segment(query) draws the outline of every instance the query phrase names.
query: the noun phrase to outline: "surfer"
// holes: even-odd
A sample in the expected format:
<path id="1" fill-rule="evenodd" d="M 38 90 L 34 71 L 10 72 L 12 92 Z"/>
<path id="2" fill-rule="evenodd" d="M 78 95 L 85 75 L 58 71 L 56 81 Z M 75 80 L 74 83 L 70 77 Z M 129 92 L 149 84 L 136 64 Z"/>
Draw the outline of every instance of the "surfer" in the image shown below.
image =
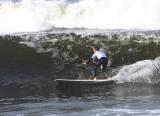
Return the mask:
<path id="1" fill-rule="evenodd" d="M 84 64 L 88 64 L 92 63 L 93 65 L 93 77 L 89 78 L 94 80 L 98 79 L 96 77 L 97 73 L 97 69 L 99 69 L 99 68 L 104 72 L 107 66 L 108 62 L 108 56 L 103 52 L 99 50 L 101 49 L 97 46 L 96 46 L 92 48 L 93 54 L 91 58 L 87 61 L 88 60 L 84 60 Z"/>

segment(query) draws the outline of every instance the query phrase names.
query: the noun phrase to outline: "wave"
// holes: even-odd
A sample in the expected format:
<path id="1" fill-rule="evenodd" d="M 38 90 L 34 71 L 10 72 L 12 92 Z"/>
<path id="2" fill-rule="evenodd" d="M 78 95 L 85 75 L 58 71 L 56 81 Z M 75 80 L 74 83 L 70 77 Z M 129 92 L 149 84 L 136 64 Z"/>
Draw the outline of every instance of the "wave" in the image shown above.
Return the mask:
<path id="1" fill-rule="evenodd" d="M 3 38 L 4 37 L 0 37 L 0 53 L 1 51 L 0 58 L 1 56 L 0 65 L 0 84 L 2 85 L 6 85 L 14 83 L 30 83 L 38 81 L 47 80 L 53 75 L 51 75 L 52 63 L 51 54 L 47 53 L 37 53 L 36 50 L 27 46 L 18 43 L 21 41 L 21 38 L 17 37 L 12 37 L 6 36 Z"/>
<path id="2" fill-rule="evenodd" d="M 5 1 L 1 1 L 0 4 L 0 33 L 7 33 L 24 32 L 28 32 L 39 31 L 52 28 L 53 27 L 57 27 L 76 28 L 74 27 L 83 28 L 109 29 L 159 29 L 160 25 L 159 17 L 160 17 L 159 10 L 160 12 L 160 1 L 158 0 L 117 0 L 77 0 L 73 2 L 69 0 L 59 0 L 61 1 L 55 0 L 22 0 L 17 2 Z"/>
<path id="3" fill-rule="evenodd" d="M 81 68 L 76 66 L 82 63 L 82 58 L 88 58 L 92 55 L 91 47 L 95 45 L 101 46 L 103 51 L 108 52 L 110 57 L 110 68 L 108 68 L 108 72 L 105 75 L 113 77 L 118 73 L 120 79 L 121 76 L 125 80 L 122 76 L 127 77 L 127 75 L 132 76 L 131 78 L 125 78 L 133 81 L 132 77 L 138 78 L 139 73 L 145 76 L 149 74 L 142 73 L 145 71 L 147 72 L 152 71 L 153 67 L 152 68 L 153 61 L 148 59 L 153 59 L 160 56 L 159 52 L 160 48 L 159 43 L 155 42 L 140 43 L 136 41 L 130 40 L 121 41 L 112 39 L 108 39 L 108 36 L 96 35 L 83 36 L 70 33 L 72 34 L 56 34 L 34 35 L 26 35 L 26 34 L 19 36 L 0 36 L 0 42 L 1 62 L 0 60 L 1 66 L 1 78 L 4 77 L 4 80 L 13 76 L 13 74 L 15 78 L 20 78 L 14 80 L 20 80 L 25 78 L 28 81 L 27 77 L 31 78 L 35 76 L 36 77 L 41 77 L 45 79 L 45 77 L 52 77 L 52 79 L 57 78 L 69 78 L 75 79 L 80 76 L 88 78 L 91 74 L 90 71 L 88 74 L 88 69 Z M 158 63 L 156 59 L 154 66 L 158 67 Z M 125 67 L 121 69 L 117 69 L 117 67 L 122 67 L 120 66 L 125 65 Z M 147 51 L 155 51 L 152 54 Z M 128 65 L 132 63 L 134 65 Z M 149 81 L 154 81 L 150 79 Z M 120 73 L 117 72 L 120 70 Z M 8 82 L 12 82 L 12 80 Z M 136 62 L 141 61 L 143 62 Z"/>
<path id="4" fill-rule="evenodd" d="M 92 74 L 90 68 L 78 66 L 82 63 L 82 58 L 88 58 L 92 55 L 91 46 L 98 45 L 102 47 L 102 50 L 109 53 L 110 59 L 109 58 L 110 65 L 105 73 L 105 77 L 112 77 L 116 79 L 120 83 L 124 84 L 128 82 L 137 83 L 144 83 L 155 84 L 159 82 L 160 72 L 160 61 L 159 57 L 160 45 L 155 42 L 147 42 L 141 43 L 131 40 L 126 41 L 121 41 L 114 39 L 108 39 L 108 36 L 100 35 L 92 35 L 84 36 L 73 34 L 50 34 L 50 33 L 42 35 L 40 33 L 31 35 L 27 34 L 16 36 L 0 36 L 0 73 L 0 93 L 1 97 L 19 96 L 34 95 L 46 95 L 51 93 L 55 90 L 55 86 L 54 79 L 57 78 L 74 79 L 81 78 L 88 79 Z M 152 54 L 147 51 L 153 51 Z M 19 91 L 19 94 L 16 92 Z M 144 60 L 149 59 L 151 60 Z"/>
<path id="5" fill-rule="evenodd" d="M 108 36 L 100 35 L 92 35 L 84 36 L 73 34 L 50 34 L 50 33 L 42 35 L 40 33 L 31 35 L 27 34 L 16 36 L 0 36 L 0 87 L 0 96 L 9 97 L 13 95 L 15 96 L 24 95 L 44 95 L 52 93 L 55 89 L 55 84 L 53 80 L 56 78 L 74 79 L 81 78 L 88 79 L 92 75 L 90 68 L 86 67 L 79 66 L 82 62 L 82 58 L 88 58 L 92 55 L 91 46 L 98 45 L 102 47 L 102 50 L 109 53 L 109 59 L 110 65 L 107 69 L 105 73 L 105 77 L 112 77 L 120 83 L 124 84 L 128 82 L 135 83 L 142 83 L 155 84 L 159 83 L 160 79 L 160 56 L 159 52 L 160 50 L 160 46 L 158 43 L 150 41 L 151 42 L 139 42 L 131 40 L 126 41 L 120 41 L 116 39 L 108 39 Z M 16 92 L 19 91 L 19 94 Z"/>
<path id="6" fill-rule="evenodd" d="M 117 75 L 112 78 L 116 80 L 117 80 L 118 83 L 142 83 L 155 84 L 159 84 L 160 82 L 160 64 L 159 66 L 160 62 L 159 57 L 154 60 L 145 60 L 139 61 L 135 63 L 128 65 L 122 67 L 119 71 Z"/>

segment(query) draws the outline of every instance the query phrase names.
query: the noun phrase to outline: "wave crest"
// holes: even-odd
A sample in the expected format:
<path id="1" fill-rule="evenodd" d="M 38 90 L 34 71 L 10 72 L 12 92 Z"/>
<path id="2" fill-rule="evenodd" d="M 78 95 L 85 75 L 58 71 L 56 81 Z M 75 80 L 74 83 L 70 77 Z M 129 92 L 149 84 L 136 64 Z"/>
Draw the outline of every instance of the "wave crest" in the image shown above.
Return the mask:
<path id="1" fill-rule="evenodd" d="M 54 26 L 57 27 L 62 27 L 73 28 L 77 27 L 82 28 L 87 28 L 110 29 L 117 29 L 121 28 L 126 29 L 136 29 L 134 28 L 143 29 L 159 29 L 160 25 L 159 17 L 160 17 L 159 10 L 160 12 L 160 1 L 158 0 L 117 0 L 81 0 L 73 3 L 65 0 L 61 0 L 59 1 L 55 0 L 51 1 L 45 0 L 24 0 L 17 2 L 1 2 L 0 9 L 0 33 L 26 32 L 38 31 L 50 28 Z"/>

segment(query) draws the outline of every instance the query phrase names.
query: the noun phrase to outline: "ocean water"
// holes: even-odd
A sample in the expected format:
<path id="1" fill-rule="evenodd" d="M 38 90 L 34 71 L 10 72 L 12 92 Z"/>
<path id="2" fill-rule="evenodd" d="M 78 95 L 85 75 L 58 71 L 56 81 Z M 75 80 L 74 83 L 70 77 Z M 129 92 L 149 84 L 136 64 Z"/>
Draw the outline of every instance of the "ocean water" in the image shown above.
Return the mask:
<path id="1" fill-rule="evenodd" d="M 160 63 L 160 46 L 158 38 L 158 31 L 125 31 L 115 34 L 115 31 L 111 32 L 106 31 L 106 35 L 97 33 L 85 34 L 74 34 L 80 31 L 75 29 L 75 33 L 70 33 L 70 29 L 65 33 L 67 29 L 59 29 L 58 33 L 52 32 L 22 33 L 7 35 L 2 35 L 0 38 L 0 95 L 0 114 L 6 116 L 63 116 L 77 116 L 82 115 L 87 116 L 89 115 L 94 116 L 115 115 L 119 116 L 138 115 L 146 115 L 151 116 L 160 115 L 159 108 L 159 101 Z M 111 77 L 117 82 L 113 84 L 105 84 L 98 86 L 73 86 L 69 87 L 57 86 L 54 80 L 57 79 L 88 79 L 92 74 L 90 67 L 84 67 L 80 66 L 82 62 L 82 58 L 88 58 L 92 55 L 91 47 L 95 45 L 101 46 L 103 51 L 109 53 L 109 62 L 107 70 L 103 75 L 103 78 Z M 155 38 L 150 37 L 154 32 Z M 102 76 L 100 72 L 98 77 Z M 139 36 L 142 32 L 144 35 Z M 135 33 L 139 33 L 139 35 L 135 35 Z M 60 33 L 61 30 L 64 33 Z M 133 35 L 129 34 L 133 33 Z"/>
<path id="2" fill-rule="evenodd" d="M 159 109 L 159 87 L 154 87 L 149 85 L 141 84 L 126 84 L 122 85 L 117 85 L 113 87 L 100 88 L 96 93 L 95 91 L 84 93 L 78 93 L 77 91 L 75 95 L 73 90 L 70 94 L 60 93 L 62 92 L 57 91 L 56 93 L 52 91 L 52 94 L 48 96 L 39 96 L 41 95 L 29 96 L 22 97 L 18 96 L 17 98 L 9 98 L 1 99 L 1 103 L 0 108 L 1 115 L 8 116 L 31 115 L 40 116 L 78 116 L 82 115 L 86 116 L 90 115 L 91 116 L 102 116 L 106 115 L 109 116 L 116 115 L 120 116 L 137 115 L 157 116 L 160 114 Z M 94 89 L 96 88 L 91 88 Z"/>
<path id="3" fill-rule="evenodd" d="M 137 116 L 160 116 L 160 57 L 160 13 L 160 0 L 0 0 L 0 115 L 3 116 Z M 111 77 L 116 83 L 97 85 L 82 85 L 58 86 L 54 79 L 87 79 L 92 75 L 91 66 L 82 66 L 82 59 L 90 58 L 92 54 L 91 48 L 96 45 L 100 46 L 101 50 L 109 54 L 109 62 L 106 70 L 103 74 L 98 72 L 98 78 L 104 78 Z"/>

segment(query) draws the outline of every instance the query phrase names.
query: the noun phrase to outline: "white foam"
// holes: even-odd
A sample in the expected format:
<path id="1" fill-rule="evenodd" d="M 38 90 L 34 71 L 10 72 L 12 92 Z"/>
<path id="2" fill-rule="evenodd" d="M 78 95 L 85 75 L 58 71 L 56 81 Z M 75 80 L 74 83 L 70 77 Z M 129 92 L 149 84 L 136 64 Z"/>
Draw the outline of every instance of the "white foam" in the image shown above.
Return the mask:
<path id="1" fill-rule="evenodd" d="M 148 83 L 152 83 L 152 79 L 154 66 L 154 62 L 153 64 L 154 61 L 150 60 L 143 60 L 145 61 L 140 61 L 133 64 L 124 66 L 122 69 L 120 69 L 119 73 L 114 77 L 112 77 L 120 83 L 129 82 L 137 82 Z"/>
<path id="2" fill-rule="evenodd" d="M 60 1 L 54 0 L 50 1 L 46 0 L 23 0 L 20 2 L 13 3 L 11 2 L 1 2 L 0 9 L 0 33 L 26 32 L 37 31 L 41 30 L 46 29 L 53 26 L 60 27 L 64 27 L 71 28 L 78 27 L 106 29 L 119 29 L 117 28 L 126 29 L 160 29 L 160 0 L 81 0 L 78 2 L 71 3 L 64 0 L 58 0 Z"/>

